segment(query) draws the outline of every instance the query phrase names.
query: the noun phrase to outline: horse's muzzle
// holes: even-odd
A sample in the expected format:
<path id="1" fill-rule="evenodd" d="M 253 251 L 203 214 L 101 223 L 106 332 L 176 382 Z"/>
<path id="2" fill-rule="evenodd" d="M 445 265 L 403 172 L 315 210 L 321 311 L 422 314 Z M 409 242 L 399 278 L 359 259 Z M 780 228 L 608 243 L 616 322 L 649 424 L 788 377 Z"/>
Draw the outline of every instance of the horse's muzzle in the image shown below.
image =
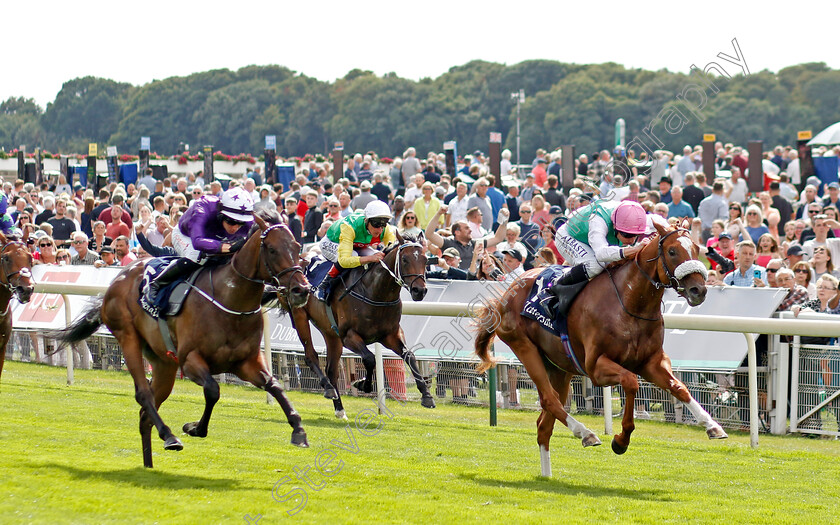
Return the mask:
<path id="1" fill-rule="evenodd" d="M 707 291 L 705 285 L 692 284 L 685 287 L 684 296 L 691 307 L 697 306 L 703 303 L 705 299 Z"/>
<path id="2" fill-rule="evenodd" d="M 306 305 L 309 298 L 309 288 L 298 285 L 293 285 L 289 291 L 288 302 L 290 307 L 295 308 L 301 308 Z"/>
<path id="3" fill-rule="evenodd" d="M 426 295 L 428 291 L 428 289 L 424 287 L 423 288 L 417 287 L 411 287 L 410 292 L 413 301 L 422 301 Z"/>
<path id="4" fill-rule="evenodd" d="M 15 288 L 15 293 L 20 303 L 28 303 L 31 297 L 34 292 L 34 286 L 23 286 Z"/>

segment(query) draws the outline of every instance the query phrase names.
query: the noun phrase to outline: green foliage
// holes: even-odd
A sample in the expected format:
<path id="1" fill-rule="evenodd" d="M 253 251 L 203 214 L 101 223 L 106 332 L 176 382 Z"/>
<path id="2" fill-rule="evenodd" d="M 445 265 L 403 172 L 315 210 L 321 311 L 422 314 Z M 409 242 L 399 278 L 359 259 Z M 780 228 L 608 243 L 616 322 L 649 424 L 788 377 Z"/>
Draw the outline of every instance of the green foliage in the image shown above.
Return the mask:
<path id="1" fill-rule="evenodd" d="M 440 151 L 443 141 L 456 140 L 461 154 L 486 149 L 490 132 L 501 131 L 505 147 L 515 148 L 516 106 L 510 95 L 524 89 L 527 98 L 521 109 L 521 146 L 523 161 L 530 160 L 536 147 L 555 148 L 562 144 L 575 144 L 581 154 L 612 147 L 616 119 L 625 118 L 628 143 L 650 124 L 666 149 L 679 150 L 686 144 L 697 144 L 702 133 L 713 132 L 724 142 L 742 143 L 759 138 L 768 146 L 793 143 L 797 130 L 810 129 L 815 132 L 840 119 L 840 73 L 821 63 L 798 64 L 774 73 L 766 71 L 711 79 L 721 92 L 706 91 L 705 107 L 695 116 L 676 98 L 691 86 L 702 84 L 696 75 L 628 68 L 614 63 L 582 65 L 545 60 L 531 60 L 511 65 L 476 60 L 454 67 L 435 79 L 407 80 L 391 72 L 380 77 L 368 70 L 354 69 L 332 83 L 319 81 L 280 66 L 246 66 L 234 72 L 223 69 L 154 81 L 139 87 L 91 77 L 70 80 L 43 114 L 31 99 L 13 97 L 0 104 L 0 147 L 10 149 L 22 143 L 58 151 L 83 151 L 89 141 L 117 145 L 121 151 L 136 152 L 140 136 L 151 136 L 153 150 L 171 156 L 180 141 L 199 146 L 209 144 L 229 154 L 262 152 L 264 134 L 276 134 L 280 156 L 302 156 L 308 153 L 328 153 L 334 141 L 343 141 L 350 152 L 373 150 L 384 156 L 400 156 L 406 147 L 415 146 L 419 152 Z M 673 133 L 666 133 L 659 118 L 670 111 L 682 113 L 689 121 Z"/>
<path id="2" fill-rule="evenodd" d="M 312 448 L 302 449 L 289 445 L 290 429 L 276 403 L 267 406 L 264 393 L 255 389 L 222 385 L 207 439 L 183 436 L 180 425 L 198 418 L 204 405 L 201 388 L 188 381 L 177 381 L 172 395 L 161 408 L 161 416 L 185 444 L 182 452 L 166 452 L 153 432 L 154 469 L 143 469 L 133 384 L 128 373 L 77 370 L 75 386 L 67 387 L 63 369 L 7 361 L 2 380 L 0 442 L 4 443 L 0 463 L 0 512 L 4 523 L 242 523 L 245 515 L 262 515 L 261 523 L 280 523 L 290 519 L 286 512 L 300 502 L 281 498 L 295 486 L 305 489 L 308 501 L 294 518 L 306 523 L 464 523 L 479 520 L 502 523 L 800 523 L 825 523 L 837 516 L 840 487 L 831 481 L 840 477 L 840 454 L 835 442 L 794 437 L 761 436 L 760 449 L 750 449 L 748 434 L 733 432 L 726 441 L 709 441 L 701 427 L 638 421 L 628 453 L 617 457 L 610 450 L 601 418 L 580 415 L 579 420 L 601 436 L 604 446 L 587 449 L 558 422 L 551 443 L 553 478 L 540 478 L 534 411 L 500 410 L 498 427 L 488 427 L 487 410 L 444 404 L 431 411 L 414 403 L 387 402 L 394 417 L 376 417 L 371 399 L 344 397 L 350 426 L 333 418 L 333 405 L 319 394 L 289 393 L 302 418 Z M 328 478 L 316 471 L 316 456 L 328 447 L 337 453 L 328 467 L 341 469 Z M 366 436 L 357 429 L 356 416 L 373 418 Z M 307 472 L 320 491 L 308 488 L 294 472 Z M 272 488 L 284 477 L 289 479 L 277 489 L 277 500 L 272 498 Z"/>

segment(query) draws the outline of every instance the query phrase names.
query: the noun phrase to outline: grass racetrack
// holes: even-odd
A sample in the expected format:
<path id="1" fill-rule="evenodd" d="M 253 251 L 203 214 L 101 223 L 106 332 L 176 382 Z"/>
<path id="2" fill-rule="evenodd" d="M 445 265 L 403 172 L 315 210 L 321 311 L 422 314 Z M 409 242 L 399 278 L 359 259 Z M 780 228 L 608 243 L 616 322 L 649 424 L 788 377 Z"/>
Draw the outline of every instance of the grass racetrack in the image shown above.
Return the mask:
<path id="1" fill-rule="evenodd" d="M 76 384 L 68 388 L 64 369 L 7 361 L 0 386 L 0 523 L 255 523 L 266 524 L 295 520 L 304 523 L 606 523 L 836 523 L 840 511 L 840 442 L 796 437 L 761 436 L 759 449 L 751 450 L 747 433 L 732 433 L 727 441 L 709 441 L 702 428 L 638 421 L 629 450 L 623 457 L 611 453 L 602 418 L 580 416 L 581 421 L 601 436 L 604 446 L 584 449 L 564 426 L 557 424 L 552 442 L 553 479 L 540 478 L 534 411 L 499 411 L 499 427 L 488 427 L 488 409 L 443 405 L 434 410 L 388 400 L 393 418 L 372 416 L 373 400 L 344 397 L 350 426 L 333 418 L 332 403 L 318 395 L 291 392 L 289 396 L 302 416 L 311 449 L 290 446 L 290 429 L 278 404 L 266 405 L 264 391 L 224 385 L 205 440 L 184 435 L 180 426 L 199 417 L 204 405 L 202 390 L 191 382 L 179 381 L 160 414 L 186 446 L 182 452 L 167 452 L 153 432 L 154 470 L 143 469 L 133 385 L 127 373 L 76 370 Z M 293 469 L 309 477 L 310 487 Z M 316 462 L 329 477 L 317 472 Z M 299 507 L 293 517 L 286 512 Z"/>

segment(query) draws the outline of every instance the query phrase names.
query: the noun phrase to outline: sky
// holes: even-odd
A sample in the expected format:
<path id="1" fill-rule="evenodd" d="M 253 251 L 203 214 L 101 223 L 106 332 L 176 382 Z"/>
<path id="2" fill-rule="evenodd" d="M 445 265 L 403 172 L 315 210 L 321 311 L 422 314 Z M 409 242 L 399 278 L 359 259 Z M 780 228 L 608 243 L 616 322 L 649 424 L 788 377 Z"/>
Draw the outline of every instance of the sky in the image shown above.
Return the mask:
<path id="1" fill-rule="evenodd" d="M 411 2 L 359 0 L 348 2 L 305 0 L 240 0 L 225 3 L 172 0 L 121 1 L 31 2 L 11 0 L 4 6 L 0 45 L 4 51 L 0 87 L 0 102 L 13 95 L 33 98 L 43 107 L 54 99 L 65 81 L 84 76 L 95 76 L 141 85 L 151 81 L 213 69 L 275 64 L 331 82 L 357 67 L 381 75 L 393 72 L 406 79 L 435 78 L 450 68 L 478 59 L 511 65 L 528 59 L 547 59 L 580 64 L 615 62 L 628 67 L 688 73 L 692 63 L 700 67 L 716 60 L 732 74 L 741 68 L 716 57 L 721 53 L 736 57 L 732 40 L 736 38 L 748 71 L 777 70 L 800 63 L 820 61 L 840 70 L 840 55 L 837 51 L 835 6 L 824 1 L 780 7 L 757 1 L 684 3 L 651 1 L 617 2 L 519 0 L 512 2 L 438 1 Z"/>

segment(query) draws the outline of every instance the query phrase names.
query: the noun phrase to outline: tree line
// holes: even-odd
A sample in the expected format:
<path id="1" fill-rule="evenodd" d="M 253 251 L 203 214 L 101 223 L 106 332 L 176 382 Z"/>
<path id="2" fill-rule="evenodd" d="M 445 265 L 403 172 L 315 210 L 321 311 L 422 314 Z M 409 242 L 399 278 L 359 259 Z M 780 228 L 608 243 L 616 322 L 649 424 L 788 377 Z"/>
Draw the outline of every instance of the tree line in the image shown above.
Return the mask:
<path id="1" fill-rule="evenodd" d="M 697 83 L 696 75 L 628 68 L 614 63 L 579 65 L 536 59 L 511 65 L 476 60 L 454 68 L 434 79 L 408 80 L 391 73 L 381 76 L 356 68 L 334 82 L 321 81 L 281 66 L 248 66 L 235 71 L 223 69 L 158 80 L 139 86 L 96 77 L 76 78 L 65 83 L 53 102 L 44 109 L 27 97 L 12 97 L 0 103 L 0 147 L 8 151 L 22 144 L 58 153 L 85 153 L 89 142 L 117 146 L 121 153 L 136 153 L 141 136 L 151 136 L 153 152 L 174 155 L 180 142 L 190 144 L 195 153 L 205 144 L 231 154 L 243 152 L 258 154 L 264 149 L 264 135 L 276 135 L 278 156 L 286 157 L 328 152 L 336 141 L 343 141 L 347 152 L 375 150 L 381 156 L 398 156 L 410 145 L 422 152 L 441 150 L 443 141 L 457 140 L 460 154 L 486 149 L 490 132 L 502 132 L 503 146 L 515 150 L 516 106 L 510 95 L 524 88 L 527 97 L 521 108 L 521 146 L 523 159 L 531 159 L 536 148 L 555 148 L 562 144 L 575 144 L 580 154 L 613 147 L 615 119 L 624 118 L 628 142 L 667 108 L 675 106 L 677 96 L 688 84 Z M 708 96 L 701 118 L 691 118 L 673 133 L 658 134 L 666 149 L 679 150 L 685 145 L 699 143 L 702 133 L 715 133 L 720 141 L 744 144 L 749 140 L 764 140 L 766 146 L 794 143 L 797 130 L 812 129 L 815 133 L 840 119 L 840 72 L 820 63 L 805 63 L 774 72 L 766 71 L 713 80 L 720 92 Z"/>

